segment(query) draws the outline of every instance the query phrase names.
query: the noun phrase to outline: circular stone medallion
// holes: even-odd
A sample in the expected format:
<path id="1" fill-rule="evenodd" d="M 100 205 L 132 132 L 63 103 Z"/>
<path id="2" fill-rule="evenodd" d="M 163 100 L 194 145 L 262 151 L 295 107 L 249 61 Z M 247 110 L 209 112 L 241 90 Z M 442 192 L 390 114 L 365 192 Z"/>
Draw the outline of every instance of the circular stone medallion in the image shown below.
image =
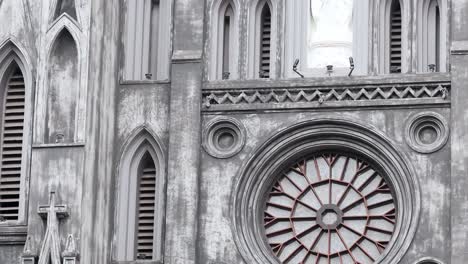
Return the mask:
<path id="1" fill-rule="evenodd" d="M 245 129 L 243 125 L 237 120 L 233 118 L 227 117 L 219 117 L 209 122 L 206 127 L 203 134 L 203 146 L 207 153 L 214 157 L 219 158 L 228 158 L 233 156 L 240 152 L 243 147 L 245 143 Z"/>
<path id="2" fill-rule="evenodd" d="M 408 145 L 414 150 L 420 153 L 432 153 L 441 149 L 447 142 L 449 134 L 449 128 L 447 123 L 444 118 L 440 114 L 433 112 L 422 112 L 424 113 L 419 113 L 413 116 L 407 121 L 406 130 L 406 140 Z"/>

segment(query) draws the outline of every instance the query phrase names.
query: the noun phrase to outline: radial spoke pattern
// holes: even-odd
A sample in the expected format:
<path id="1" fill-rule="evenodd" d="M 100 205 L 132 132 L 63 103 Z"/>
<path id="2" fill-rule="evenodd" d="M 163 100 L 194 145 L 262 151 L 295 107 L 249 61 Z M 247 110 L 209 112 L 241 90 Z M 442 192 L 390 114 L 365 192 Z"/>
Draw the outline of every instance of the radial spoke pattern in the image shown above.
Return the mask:
<path id="1" fill-rule="evenodd" d="M 397 212 L 391 191 L 385 180 L 370 164 L 356 157 L 334 153 L 325 153 L 301 160 L 284 172 L 272 188 L 266 203 L 264 214 L 264 225 L 266 238 L 273 252 L 282 263 L 361 263 L 374 263 L 386 248 L 393 235 Z"/>

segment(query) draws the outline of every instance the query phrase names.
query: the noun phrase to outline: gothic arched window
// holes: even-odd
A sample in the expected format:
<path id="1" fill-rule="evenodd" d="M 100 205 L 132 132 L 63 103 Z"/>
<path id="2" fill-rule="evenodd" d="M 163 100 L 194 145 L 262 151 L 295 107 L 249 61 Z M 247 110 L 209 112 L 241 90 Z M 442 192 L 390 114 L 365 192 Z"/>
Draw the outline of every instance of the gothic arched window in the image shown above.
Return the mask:
<path id="1" fill-rule="evenodd" d="M 259 57 L 259 78 L 269 78 L 270 74 L 270 63 L 271 57 L 270 59 L 271 43 L 271 30 L 272 26 L 271 11 L 269 6 L 266 2 L 262 10 L 261 17 L 260 31 L 260 35 L 259 50 L 260 48 Z"/>
<path id="2" fill-rule="evenodd" d="M 224 0 L 226 1 L 215 1 L 213 4 L 210 20 L 211 20 L 210 31 L 211 40 L 208 53 L 209 58 L 208 77 L 211 80 L 217 80 L 238 79 L 238 30 L 238 15 L 239 17 L 237 1 Z"/>
<path id="3" fill-rule="evenodd" d="M 275 42 L 277 34 L 276 29 L 276 20 L 272 3 L 268 0 L 262 0 L 258 1 L 253 1 L 250 7 L 249 16 L 248 56 L 247 60 L 248 64 L 248 78 L 275 78 L 275 73 L 273 72 L 275 63 L 273 58 L 275 57 L 276 51 L 276 44 Z"/>
<path id="4" fill-rule="evenodd" d="M 390 62 L 389 60 L 390 73 L 401 73 L 402 69 L 402 12 L 399 0 L 393 0 L 391 6 L 390 17 L 390 21 L 389 26 L 390 24 L 389 35 L 389 44 Z"/>
<path id="5" fill-rule="evenodd" d="M 144 130 L 137 135 L 128 145 L 124 153 L 119 170 L 118 199 L 115 248 L 114 257 L 116 261 L 127 261 L 150 260 L 155 261 L 162 260 L 163 233 L 164 217 L 165 191 L 164 187 L 165 181 L 165 176 L 164 161 L 161 145 L 149 133 Z"/>
<path id="6" fill-rule="evenodd" d="M 13 62 L 8 70 L 6 81 L 3 85 L 1 100 L 2 117 L 1 130 L 1 145 L 0 149 L 1 153 L 0 196 L 0 221 L 18 220 L 20 211 L 21 177 L 23 169 L 24 160 L 23 151 L 24 146 L 25 110 L 25 98 L 26 94 L 25 87 L 25 81 L 21 70 L 17 64 Z"/>
<path id="7" fill-rule="evenodd" d="M 124 48 L 123 61 L 123 80 L 129 81 L 140 80 L 159 80 L 168 79 L 170 39 L 170 21 L 171 7 L 169 1 L 149 0 L 125 0 L 125 25 L 123 37 Z"/>
<path id="8" fill-rule="evenodd" d="M 228 4 L 225 11 L 224 16 L 223 30 L 222 49 L 222 79 L 229 79 L 231 71 L 231 57 L 230 53 L 232 48 L 234 48 L 231 43 L 233 36 L 233 31 L 234 33 L 233 27 L 235 26 L 234 21 L 234 11 L 231 4 Z"/>
<path id="9" fill-rule="evenodd" d="M 420 1 L 418 8 L 418 17 L 417 21 L 418 25 L 418 40 L 417 44 L 418 54 L 418 72 L 442 72 L 446 70 L 445 60 L 446 54 L 445 49 L 446 45 L 445 41 L 446 27 L 445 28 L 446 23 L 445 8 L 446 2 L 441 0 L 429 0 L 425 1 Z"/>
<path id="10" fill-rule="evenodd" d="M 378 39 L 376 63 L 376 69 L 378 72 L 383 74 L 408 72 L 410 69 L 411 54 L 409 46 L 411 39 L 408 38 L 408 25 L 411 14 L 408 6 L 408 2 L 404 0 L 382 0 L 377 5 L 379 8 L 375 10 L 377 25 L 377 32 Z"/>
<path id="11" fill-rule="evenodd" d="M 27 221 L 28 185 L 32 136 L 31 122 L 33 98 L 31 76 L 29 75 L 27 59 L 16 45 L 12 42 L 8 42 L 0 48 L 0 142 L 0 224 L 13 225 L 24 225 Z"/>

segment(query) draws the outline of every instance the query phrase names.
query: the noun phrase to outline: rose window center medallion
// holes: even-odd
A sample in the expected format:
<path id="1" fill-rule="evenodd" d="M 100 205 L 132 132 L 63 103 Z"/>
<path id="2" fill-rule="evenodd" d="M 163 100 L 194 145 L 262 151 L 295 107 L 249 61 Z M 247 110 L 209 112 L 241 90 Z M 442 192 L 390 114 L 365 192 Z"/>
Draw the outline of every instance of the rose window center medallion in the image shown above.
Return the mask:
<path id="1" fill-rule="evenodd" d="M 287 170 L 283 172 L 273 186 L 266 201 L 264 212 L 264 229 L 267 242 L 281 263 L 289 263 L 293 264 L 302 263 L 374 263 L 383 253 L 391 240 L 396 222 L 396 216 L 397 212 L 392 192 L 384 177 L 371 164 L 352 155 L 333 153 L 327 153 L 315 155 L 299 161 Z"/>

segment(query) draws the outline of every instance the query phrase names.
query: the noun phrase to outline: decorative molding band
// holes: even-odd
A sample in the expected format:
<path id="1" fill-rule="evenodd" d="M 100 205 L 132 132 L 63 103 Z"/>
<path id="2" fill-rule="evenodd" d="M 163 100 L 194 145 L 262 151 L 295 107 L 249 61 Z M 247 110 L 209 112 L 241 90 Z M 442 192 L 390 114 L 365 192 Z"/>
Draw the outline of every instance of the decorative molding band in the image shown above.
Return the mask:
<path id="1" fill-rule="evenodd" d="M 172 62 L 175 63 L 196 63 L 201 62 L 202 58 L 202 51 L 200 50 L 175 50 L 173 53 L 172 58 Z"/>
<path id="2" fill-rule="evenodd" d="M 0 226 L 0 245 L 24 245 L 26 240 L 27 240 L 27 226 L 18 225 L 16 226 Z"/>
<path id="3" fill-rule="evenodd" d="M 452 55 L 467 55 L 468 53 L 468 41 L 454 41 L 452 44 L 450 51 Z"/>
<path id="4" fill-rule="evenodd" d="M 432 83 L 392 84 L 334 87 L 270 88 L 242 89 L 211 89 L 203 91 L 203 111 L 264 109 L 311 108 L 350 106 L 394 105 L 449 103 L 450 99 L 449 95 L 451 86 L 450 82 L 436 82 Z"/>

